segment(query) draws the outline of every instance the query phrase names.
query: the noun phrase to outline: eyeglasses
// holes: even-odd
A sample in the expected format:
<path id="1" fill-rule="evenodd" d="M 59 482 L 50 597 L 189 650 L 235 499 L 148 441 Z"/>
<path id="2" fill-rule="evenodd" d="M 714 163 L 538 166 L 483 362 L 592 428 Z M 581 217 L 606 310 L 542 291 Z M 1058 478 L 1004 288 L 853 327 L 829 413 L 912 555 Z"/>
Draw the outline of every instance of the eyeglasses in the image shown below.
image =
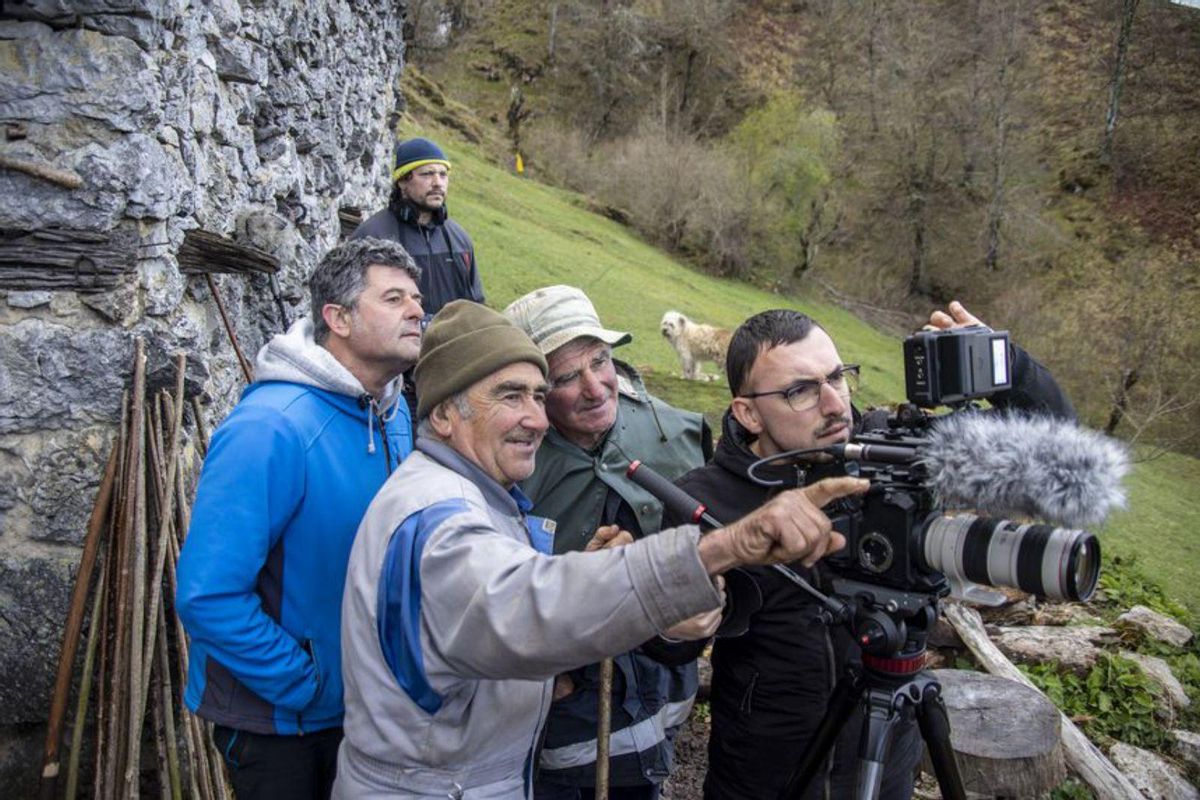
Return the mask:
<path id="1" fill-rule="evenodd" d="M 739 396 L 746 398 L 755 398 L 781 394 L 792 410 L 798 412 L 810 410 L 819 404 L 822 385 L 828 384 L 835 392 L 844 397 L 852 395 L 858 388 L 860 366 L 855 364 L 843 365 L 820 379 L 806 379 L 798 380 L 785 389 L 743 394 Z"/>

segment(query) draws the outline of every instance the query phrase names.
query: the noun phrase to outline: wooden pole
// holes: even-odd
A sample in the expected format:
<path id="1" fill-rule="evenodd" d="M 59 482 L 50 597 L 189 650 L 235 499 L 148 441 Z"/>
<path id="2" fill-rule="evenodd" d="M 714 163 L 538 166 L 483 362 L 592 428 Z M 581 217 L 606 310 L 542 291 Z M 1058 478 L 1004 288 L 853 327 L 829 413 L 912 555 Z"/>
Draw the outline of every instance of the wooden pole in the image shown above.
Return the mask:
<path id="1" fill-rule="evenodd" d="M 207 760 L 207 750 L 204 739 L 204 734 L 198 719 L 184 706 L 181 710 L 185 731 L 185 740 L 189 753 L 189 775 L 193 790 L 193 795 L 205 799 L 214 797 Z M 189 664 L 187 648 L 188 640 L 182 624 L 177 615 L 173 615 L 177 644 L 176 652 L 180 674 L 185 680 L 189 670 Z M 172 597 L 177 595 L 176 569 L 179 555 L 178 542 L 172 537 L 168 542 L 169 567 L 167 571 L 168 589 Z"/>
<path id="2" fill-rule="evenodd" d="M 167 632 L 164 607 L 159 606 L 157 624 L 159 630 L 157 656 L 160 679 L 160 701 L 163 711 L 166 734 L 166 745 L 170 784 L 170 795 L 173 800 L 182 800 L 182 784 L 180 768 L 178 744 L 176 734 L 174 710 L 174 696 L 167 642 Z"/>
<path id="3" fill-rule="evenodd" d="M 607 800 L 609 792 L 609 770 L 611 723 L 611 704 L 614 666 L 612 658 L 605 658 L 600 663 L 598 707 L 595 800 Z"/>
<path id="4" fill-rule="evenodd" d="M 107 521 L 112 498 L 118 460 L 119 442 L 115 442 L 109 456 L 88 524 L 81 558 L 71 596 L 48 721 L 40 786 L 42 800 L 50 800 L 56 793 L 59 764 L 58 752 L 61 735 L 61 728 L 65 713 L 91 579 L 96 564 L 102 532 Z M 98 617 L 93 616 L 93 627 Z"/>
<path id="5" fill-rule="evenodd" d="M 128 755 L 124 777 L 124 797 L 135 800 L 139 795 L 140 756 L 144 718 L 144 696 L 142 690 L 146 603 L 148 521 L 147 516 L 147 470 L 144 450 L 148 433 L 147 426 L 143 424 L 140 430 L 134 429 L 141 439 L 143 451 L 139 455 L 139 464 L 135 510 L 133 561 L 133 581 L 131 615 L 129 686 Z"/>
<path id="6" fill-rule="evenodd" d="M 99 663 L 97 671 L 97 698 L 94 752 L 93 798 L 102 798 L 103 774 L 102 767 L 106 743 L 105 734 L 108 715 L 108 696 L 107 691 L 108 667 L 110 652 L 108 648 L 109 636 L 109 624 L 112 613 L 114 593 L 112 589 L 116 582 L 115 559 L 116 551 L 110 536 L 109 554 L 105 561 L 103 579 L 107 595 L 101 610 L 99 641 Z"/>
<path id="7" fill-rule="evenodd" d="M 160 797 L 166 800 L 170 797 L 170 787 L 171 783 L 166 744 L 166 735 L 163 706 L 160 701 L 161 695 L 161 676 L 155 667 L 152 677 L 152 684 L 156 691 L 155 696 L 148 701 L 152 718 L 156 761 Z M 156 667 L 157 658 L 150 663 Z"/>
<path id="8" fill-rule="evenodd" d="M 230 320 L 224 304 L 211 273 L 205 273 L 205 278 L 211 294 L 216 304 L 228 336 L 233 347 L 244 377 L 247 384 L 252 383 L 252 369 L 241 348 L 233 326 Z"/>
<path id="9" fill-rule="evenodd" d="M 186 367 L 186 356 L 180 352 L 176 358 L 176 389 L 171 427 L 170 451 L 166 458 L 166 476 L 162 475 L 163 463 L 157 463 L 154 472 L 158 478 L 158 500 L 159 530 L 156 545 L 155 561 L 151 573 L 150 602 L 146 617 L 148 621 L 143 657 L 144 669 L 140 679 L 139 700 L 140 710 L 144 710 L 150 690 L 150 676 L 154 658 L 158 628 L 155 623 L 162 597 L 163 573 L 166 560 L 167 542 L 174 516 L 173 502 L 176 496 L 174 489 L 179 461 L 179 453 L 182 428 L 184 379 Z M 156 438 L 161 435 L 162 425 L 156 424 L 153 431 Z"/>
<path id="10" fill-rule="evenodd" d="M 206 456 L 209 442 L 209 438 L 198 397 L 193 396 L 190 401 L 196 426 L 197 438 L 200 448 L 199 454 L 202 459 Z"/>
<path id="11" fill-rule="evenodd" d="M 126 762 L 128 740 L 126 732 L 129 703 L 130 675 L 128 660 L 130 653 L 132 609 L 134 544 L 139 475 L 144 475 L 141 459 L 144 446 L 145 359 L 143 338 L 137 336 L 135 343 L 134 374 L 126 436 L 122 497 L 122 514 L 117 533 L 120 563 L 118 574 L 112 667 L 110 678 L 110 706 L 112 711 L 108 725 L 109 751 L 105 760 L 103 795 L 114 799 L 123 794 L 119 784 L 125 777 L 122 769 Z"/>
<path id="12" fill-rule="evenodd" d="M 71 799 L 77 797 L 78 771 L 83 732 L 85 725 L 93 678 L 93 669 L 97 644 L 101 639 L 101 621 L 107 589 L 107 581 L 108 571 L 102 568 L 98 587 L 94 595 L 87 640 L 85 647 L 85 656 L 72 731 L 72 738 L 68 761 L 65 797 Z"/>

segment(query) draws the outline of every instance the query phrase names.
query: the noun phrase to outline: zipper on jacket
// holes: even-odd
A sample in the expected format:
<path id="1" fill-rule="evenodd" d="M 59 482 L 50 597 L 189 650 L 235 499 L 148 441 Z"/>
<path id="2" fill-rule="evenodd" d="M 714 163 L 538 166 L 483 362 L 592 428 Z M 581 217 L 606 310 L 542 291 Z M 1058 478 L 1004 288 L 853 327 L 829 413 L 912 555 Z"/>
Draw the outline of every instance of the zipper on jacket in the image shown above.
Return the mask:
<path id="1" fill-rule="evenodd" d="M 837 663 L 832 638 L 832 634 L 828 626 L 824 626 L 824 635 L 827 655 L 830 671 L 830 678 L 829 685 L 831 696 L 836 688 L 838 677 Z M 832 784 L 832 775 L 837 754 L 838 742 L 836 737 L 830 749 L 826 766 L 824 781 L 824 790 L 823 795 L 826 800 L 831 800 Z"/>
<path id="2" fill-rule="evenodd" d="M 385 474 L 389 477 L 393 469 L 391 460 L 387 425 L 383 418 L 382 414 L 375 414 L 380 424 L 380 434 L 382 439 L 385 462 Z M 407 398 L 401 397 L 398 402 L 407 402 Z M 375 413 L 372 409 L 368 413 Z"/>

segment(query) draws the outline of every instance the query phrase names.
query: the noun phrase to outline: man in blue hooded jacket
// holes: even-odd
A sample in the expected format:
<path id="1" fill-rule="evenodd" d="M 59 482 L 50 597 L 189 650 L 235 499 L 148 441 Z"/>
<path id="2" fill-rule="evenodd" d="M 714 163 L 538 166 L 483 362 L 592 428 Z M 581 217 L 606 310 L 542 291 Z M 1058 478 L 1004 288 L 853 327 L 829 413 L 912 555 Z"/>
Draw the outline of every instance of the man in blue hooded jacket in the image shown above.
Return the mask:
<path id="1" fill-rule="evenodd" d="M 403 248 L 394 242 L 364 237 L 329 251 L 310 278 L 312 314 L 269 342 L 257 355 L 256 379 L 213 437 L 200 479 L 189 532 L 179 561 L 177 607 L 191 640 L 185 702 L 193 712 L 214 723 L 213 739 L 228 763 L 237 798 L 327 798 L 333 783 L 344 708 L 340 647 L 340 609 L 347 562 L 358 525 L 376 491 L 412 447 L 410 418 L 398 377 L 416 362 L 421 342 L 420 270 Z"/>

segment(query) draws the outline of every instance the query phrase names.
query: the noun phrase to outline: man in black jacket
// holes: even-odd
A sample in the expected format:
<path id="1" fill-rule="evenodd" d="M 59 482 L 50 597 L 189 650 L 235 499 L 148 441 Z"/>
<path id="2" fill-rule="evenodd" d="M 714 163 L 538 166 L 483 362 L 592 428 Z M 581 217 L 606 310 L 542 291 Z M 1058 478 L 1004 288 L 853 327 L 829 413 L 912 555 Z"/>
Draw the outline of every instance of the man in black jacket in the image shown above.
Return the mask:
<path id="1" fill-rule="evenodd" d="M 388 206 L 360 224 L 349 238 L 373 237 L 398 242 L 409 254 L 420 269 L 419 288 L 427 324 L 442 307 L 453 300 L 464 299 L 483 304 L 485 300 L 471 239 L 463 228 L 448 216 L 446 203 L 449 187 L 450 162 L 440 147 L 430 140 L 419 137 L 396 143 L 393 174 L 393 189 Z M 403 391 L 415 425 L 417 400 L 412 371 L 405 373 Z"/>
<path id="2" fill-rule="evenodd" d="M 420 288 L 427 321 L 451 300 L 466 299 L 483 304 L 484 296 L 471 239 L 463 228 L 448 216 L 446 203 L 449 186 L 450 162 L 440 147 L 428 139 L 415 138 L 396 144 L 393 177 L 393 190 L 388 206 L 359 225 L 350 238 L 375 237 L 399 242 L 421 269 Z"/>
<path id="3" fill-rule="evenodd" d="M 749 567 L 740 574 L 756 598 L 745 635 L 718 638 L 714 646 L 708 774 L 703 789 L 707 800 L 759 800 L 778 797 L 814 735 L 845 664 L 861 656 L 847 630 L 822 624 L 818 604 L 773 570 Z M 881 427 L 887 411 L 858 412 L 850 403 L 858 367 L 843 363 L 830 336 L 808 316 L 789 310 L 772 310 L 751 317 L 735 332 L 727 357 L 727 375 L 733 396 L 713 462 L 682 477 L 677 485 L 705 504 L 717 520 L 734 520 L 755 509 L 776 492 L 805 483 L 804 470 L 794 465 L 755 470 L 756 476 L 781 482 L 771 489 L 750 479 L 747 468 L 763 457 L 790 450 L 843 443 L 859 430 Z M 1047 370 L 1015 345 L 1012 349 L 1013 389 L 990 398 L 994 406 L 1074 418 L 1074 410 Z M 858 712 L 842 731 L 806 798 L 836 798 L 853 796 L 858 769 L 858 739 L 862 721 Z M 921 745 L 912 719 L 896 728 L 879 796 L 888 800 L 910 797 Z M 944 328 L 981 324 L 957 302 L 931 316 L 930 326 Z M 795 570 L 813 582 L 815 572 L 794 564 Z M 745 598 L 729 575 L 731 595 Z"/>

